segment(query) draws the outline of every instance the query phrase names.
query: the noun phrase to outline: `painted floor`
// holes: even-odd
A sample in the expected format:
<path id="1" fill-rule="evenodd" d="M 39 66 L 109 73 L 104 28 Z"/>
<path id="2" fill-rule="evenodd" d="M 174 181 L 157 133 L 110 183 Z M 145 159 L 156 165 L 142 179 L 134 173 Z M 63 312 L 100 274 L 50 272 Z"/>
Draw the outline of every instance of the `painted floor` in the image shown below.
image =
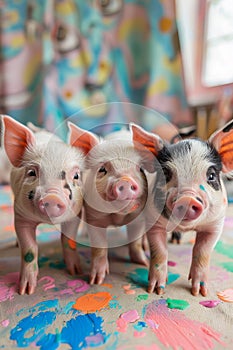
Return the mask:
<path id="1" fill-rule="evenodd" d="M 6 186 L 0 188 L 0 215 L 1 219 L 0 240 L 0 349 L 15 349 L 19 348 L 30 349 L 111 349 L 124 350 L 128 349 L 145 350 L 171 349 L 178 350 L 233 349 L 233 206 L 230 204 L 225 223 L 224 232 L 212 255 L 208 297 L 195 297 L 190 294 L 190 284 L 187 278 L 189 270 L 193 240 L 192 233 L 183 235 L 181 245 L 169 244 L 168 283 L 164 295 L 148 294 L 146 290 L 148 274 L 146 267 L 130 263 L 127 247 L 116 248 L 109 251 L 110 273 L 102 286 L 91 286 L 87 283 L 90 264 L 90 249 L 83 246 L 79 248 L 84 274 L 72 277 L 66 271 L 62 258 L 59 232 L 52 226 L 40 224 L 37 235 L 40 255 L 39 262 L 40 270 L 37 289 L 33 295 L 21 296 L 17 293 L 20 261 L 20 252 L 16 244 L 13 223 L 12 198 L 10 188 Z"/>

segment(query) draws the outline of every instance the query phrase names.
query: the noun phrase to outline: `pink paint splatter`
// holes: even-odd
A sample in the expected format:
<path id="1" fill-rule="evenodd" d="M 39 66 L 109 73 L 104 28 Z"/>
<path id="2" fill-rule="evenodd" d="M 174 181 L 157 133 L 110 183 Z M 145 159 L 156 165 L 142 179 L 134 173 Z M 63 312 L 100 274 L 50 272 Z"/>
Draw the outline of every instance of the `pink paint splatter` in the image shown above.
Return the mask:
<path id="1" fill-rule="evenodd" d="M 176 266 L 178 264 L 176 262 L 172 261 L 168 261 L 168 266 Z"/>
<path id="2" fill-rule="evenodd" d="M 90 287 L 90 285 L 86 282 L 82 280 L 78 279 L 74 280 L 71 280 L 67 282 L 68 287 L 70 287 L 74 289 L 74 291 L 78 293 L 78 292 L 82 292 L 87 291 Z"/>
<path id="3" fill-rule="evenodd" d="M 17 272 L 13 272 L 1 277 L 0 278 L 0 302 L 6 301 L 7 300 L 11 300 L 14 298 L 14 294 L 16 294 L 18 289 L 19 273 Z"/>
<path id="4" fill-rule="evenodd" d="M 133 335 L 134 335 L 135 338 L 141 338 L 146 336 L 146 333 L 144 332 L 138 331 L 134 331 Z"/>
<path id="5" fill-rule="evenodd" d="M 130 310 L 120 315 L 116 322 L 118 331 L 123 333 L 127 331 L 128 324 L 136 321 L 140 318 L 139 317 L 137 310 Z"/>
<path id="6" fill-rule="evenodd" d="M 188 319 L 181 311 L 167 308 L 165 300 L 160 300 L 151 303 L 147 306 L 145 314 L 145 320 L 148 325 L 153 331 L 164 346 L 174 349 L 180 349 L 178 348 L 193 350 L 201 349 L 206 350 L 213 349 L 214 345 L 213 339 L 225 347 L 225 344 L 220 339 L 220 334 L 210 328 L 203 323 L 193 320 Z"/>
<path id="7" fill-rule="evenodd" d="M 10 323 L 9 319 L 5 319 L 7 320 L 3 320 L 1 323 L 2 327 L 7 327 Z"/>
<path id="8" fill-rule="evenodd" d="M 131 284 L 127 284 L 129 285 L 124 285 L 123 288 L 125 292 L 125 294 L 130 295 L 132 295 L 136 293 L 136 291 L 132 289 L 131 288 Z"/>
<path id="9" fill-rule="evenodd" d="M 55 279 L 49 276 L 45 276 L 41 278 L 38 281 L 38 283 L 40 283 L 45 281 L 48 282 L 43 285 L 44 291 L 46 291 L 52 288 L 55 288 Z"/>
<path id="10" fill-rule="evenodd" d="M 217 306 L 220 302 L 219 300 L 210 300 L 206 301 L 202 301 L 198 303 L 208 308 L 213 308 Z"/>

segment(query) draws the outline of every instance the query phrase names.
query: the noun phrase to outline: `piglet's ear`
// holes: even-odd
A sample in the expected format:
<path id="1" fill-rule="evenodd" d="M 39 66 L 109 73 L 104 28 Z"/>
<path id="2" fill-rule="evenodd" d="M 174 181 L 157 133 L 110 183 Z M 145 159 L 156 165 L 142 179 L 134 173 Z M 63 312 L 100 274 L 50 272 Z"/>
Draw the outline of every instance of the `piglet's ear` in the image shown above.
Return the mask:
<path id="1" fill-rule="evenodd" d="M 213 145 L 218 152 L 220 154 L 223 165 L 223 172 L 229 172 L 233 170 L 233 120 L 232 120 L 226 124 L 222 129 L 216 131 L 215 133 L 210 136 L 209 141 L 210 144 Z"/>
<path id="2" fill-rule="evenodd" d="M 70 130 L 69 137 L 69 144 L 80 149 L 84 152 L 85 155 L 95 146 L 99 143 L 99 141 L 97 137 L 92 133 L 88 131 L 82 129 L 77 126 L 71 122 L 68 122 L 69 132 Z"/>
<path id="3" fill-rule="evenodd" d="M 29 145 L 33 145 L 35 142 L 35 137 L 32 131 L 22 124 L 18 122 L 9 116 L 5 115 L 1 115 L 2 122 L 3 126 L 3 132 L 2 130 L 4 146 L 7 155 L 12 165 L 16 167 L 20 167 L 23 159 L 24 154 Z"/>
<path id="4" fill-rule="evenodd" d="M 148 132 L 141 127 L 133 123 L 131 123 L 130 128 L 135 149 L 138 150 L 141 155 L 143 163 L 143 165 L 149 172 L 153 172 L 155 170 L 154 165 L 155 167 L 155 159 L 154 159 L 158 154 L 158 153 L 164 146 L 163 140 L 157 135 L 153 133 Z"/>
<path id="5" fill-rule="evenodd" d="M 143 148 L 150 152 L 155 156 L 157 156 L 159 151 L 164 147 L 164 144 L 161 138 L 157 135 L 153 133 L 150 133 L 146 131 L 141 127 L 135 124 L 131 123 L 130 125 L 130 129 L 132 134 L 133 141 L 136 149 L 143 150 Z"/>

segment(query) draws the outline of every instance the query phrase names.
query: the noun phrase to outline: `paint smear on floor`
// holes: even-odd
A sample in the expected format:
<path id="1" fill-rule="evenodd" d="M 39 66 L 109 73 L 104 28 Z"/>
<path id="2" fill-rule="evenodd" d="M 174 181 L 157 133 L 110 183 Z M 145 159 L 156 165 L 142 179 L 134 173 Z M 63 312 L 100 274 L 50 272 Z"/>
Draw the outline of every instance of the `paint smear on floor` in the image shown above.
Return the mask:
<path id="1" fill-rule="evenodd" d="M 109 302 L 112 298 L 111 294 L 107 292 L 97 292 L 99 293 L 91 294 L 87 294 L 82 296 L 78 298 L 73 306 L 73 308 L 80 311 L 89 313 L 90 312 L 95 312 L 100 310 L 108 306 Z"/>
<path id="2" fill-rule="evenodd" d="M 159 300 L 151 303 L 145 307 L 145 313 L 144 317 L 147 324 L 152 330 L 163 345 L 169 348 L 178 349 L 200 350 L 198 349 L 206 350 L 213 349 L 217 342 L 222 345 L 226 345 L 219 339 L 221 338 L 220 334 L 203 323 L 188 319 L 183 312 L 174 309 L 174 310 L 169 309 L 166 304 L 166 300 Z"/>

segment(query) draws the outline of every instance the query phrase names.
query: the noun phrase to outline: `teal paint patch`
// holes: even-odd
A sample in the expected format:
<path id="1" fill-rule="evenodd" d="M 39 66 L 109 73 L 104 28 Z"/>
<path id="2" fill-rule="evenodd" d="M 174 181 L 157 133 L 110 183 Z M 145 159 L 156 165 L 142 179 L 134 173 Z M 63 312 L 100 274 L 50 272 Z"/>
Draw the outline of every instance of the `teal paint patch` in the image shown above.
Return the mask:
<path id="1" fill-rule="evenodd" d="M 199 187 L 202 191 L 206 192 L 206 190 L 204 186 L 202 185 L 199 186 Z"/>
<path id="2" fill-rule="evenodd" d="M 134 271 L 128 274 L 128 279 L 129 277 L 130 281 L 141 287 L 146 288 L 147 288 L 148 284 L 148 269 L 144 268 L 138 268 Z M 168 285 L 176 281 L 180 276 L 180 274 L 177 274 L 168 272 L 168 276 L 167 285 Z"/>
<path id="3" fill-rule="evenodd" d="M 219 265 L 229 272 L 233 272 L 233 262 L 224 262 L 226 263 L 222 263 Z"/>
<path id="4" fill-rule="evenodd" d="M 123 307 L 119 304 L 118 300 L 115 300 L 113 299 L 109 301 L 109 307 L 112 309 L 118 309 L 116 308 L 120 309 Z"/>
<path id="5" fill-rule="evenodd" d="M 66 266 L 63 260 L 58 260 L 54 262 L 51 262 L 49 265 L 49 267 L 56 269 L 61 270 L 62 270 L 66 268 Z"/>
<path id="6" fill-rule="evenodd" d="M 216 243 L 216 245 L 214 249 L 215 249 L 215 251 L 232 259 L 233 259 L 233 245 L 225 244 L 224 242 L 220 241 Z"/>

